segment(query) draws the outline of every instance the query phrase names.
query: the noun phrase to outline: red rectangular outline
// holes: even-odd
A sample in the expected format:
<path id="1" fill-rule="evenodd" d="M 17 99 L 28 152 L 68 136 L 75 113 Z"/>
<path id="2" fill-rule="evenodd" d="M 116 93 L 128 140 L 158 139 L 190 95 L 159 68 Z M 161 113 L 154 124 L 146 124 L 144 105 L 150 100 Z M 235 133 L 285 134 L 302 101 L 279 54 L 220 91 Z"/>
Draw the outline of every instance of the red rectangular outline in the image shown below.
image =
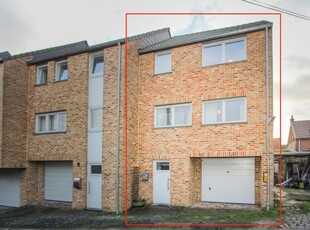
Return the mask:
<path id="1" fill-rule="evenodd" d="M 124 196 L 125 212 L 125 227 L 162 227 L 166 226 L 173 227 L 205 226 L 219 226 L 223 227 L 234 226 L 234 227 L 239 226 L 247 227 L 262 226 L 278 227 L 283 224 L 282 213 L 282 181 L 281 175 L 280 177 L 280 193 L 279 216 L 279 223 L 243 224 L 206 224 L 182 223 L 144 224 L 140 224 L 128 223 L 128 16 L 149 15 L 191 15 L 195 16 L 200 15 L 244 15 L 268 15 L 279 16 L 280 30 L 280 42 L 279 46 L 280 50 L 279 54 L 280 62 L 279 60 L 280 66 L 280 106 L 280 144 L 282 140 L 282 13 L 235 13 L 231 12 L 219 13 L 187 13 L 183 12 L 175 13 L 170 13 L 166 12 L 164 13 L 156 12 L 148 13 L 134 12 L 129 13 L 125 13 L 125 73 L 125 101 L 124 105 L 125 113 L 125 138 L 124 142 L 125 148 L 125 192 Z M 280 147 L 279 166 L 279 174 L 282 175 L 282 150 Z"/>

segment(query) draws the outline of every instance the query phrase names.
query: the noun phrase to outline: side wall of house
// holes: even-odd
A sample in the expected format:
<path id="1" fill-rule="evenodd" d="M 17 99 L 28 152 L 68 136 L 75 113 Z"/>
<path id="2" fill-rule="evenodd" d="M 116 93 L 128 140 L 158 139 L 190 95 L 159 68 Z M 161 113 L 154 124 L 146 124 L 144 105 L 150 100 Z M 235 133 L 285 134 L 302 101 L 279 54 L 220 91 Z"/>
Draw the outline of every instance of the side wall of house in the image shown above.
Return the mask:
<path id="1" fill-rule="evenodd" d="M 2 90 L 3 97 L 1 102 L 2 106 L 1 112 L 2 116 L 1 128 L 2 132 L 2 155 L 0 163 L 0 167 L 11 168 L 24 168 L 26 165 L 26 152 L 27 134 L 26 130 L 27 126 L 27 108 L 28 104 L 27 97 L 27 73 L 28 67 L 25 62 L 26 58 L 22 58 L 14 60 L 10 60 L 3 63 L 3 76 L 1 79 L 3 85 Z"/>
<path id="2" fill-rule="evenodd" d="M 296 144 L 296 140 L 294 138 L 292 127 L 290 127 L 289 132 L 287 145 L 289 146 L 287 148 L 290 150 L 297 151 L 296 146 L 297 148 Z"/>
<path id="3" fill-rule="evenodd" d="M 301 151 L 310 151 L 310 139 L 301 139 L 300 141 Z"/>
<path id="4" fill-rule="evenodd" d="M 4 64 L 1 60 L 0 63 L 0 167 L 2 163 L 2 138 L 3 130 L 2 132 L 3 118 L 3 85 L 4 69 Z"/>

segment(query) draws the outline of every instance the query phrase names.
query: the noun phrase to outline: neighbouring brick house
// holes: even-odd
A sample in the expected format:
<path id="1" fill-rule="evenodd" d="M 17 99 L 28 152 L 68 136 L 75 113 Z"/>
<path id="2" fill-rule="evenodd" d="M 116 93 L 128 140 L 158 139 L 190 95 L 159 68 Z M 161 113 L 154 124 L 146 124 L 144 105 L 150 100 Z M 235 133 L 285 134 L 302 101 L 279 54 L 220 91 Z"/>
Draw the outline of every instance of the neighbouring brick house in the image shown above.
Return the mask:
<path id="1" fill-rule="evenodd" d="M 310 120 L 307 120 L 295 121 L 293 116 L 291 116 L 289 133 L 287 145 L 289 150 L 299 152 L 305 152 L 310 151 Z"/>
<path id="2" fill-rule="evenodd" d="M 12 56 L 8 52 L 0 53 L 1 131 L 0 174 L 0 205 L 18 206 L 56 201 L 65 202 L 75 208 L 84 208 L 122 211 L 126 207 L 125 202 L 130 206 L 133 198 L 144 197 L 148 203 L 179 205 L 189 205 L 201 201 L 248 203 L 266 206 L 267 185 L 263 180 L 263 174 L 266 170 L 266 126 L 269 132 L 268 141 L 272 147 L 272 126 L 266 123 L 266 51 L 268 49 L 269 101 L 268 108 L 272 118 L 272 24 L 264 21 L 176 37 L 171 37 L 169 29 L 158 30 L 128 38 L 127 67 L 125 56 L 125 38 L 92 46 L 85 41 Z M 128 143 L 128 201 L 124 200 L 125 186 L 125 143 Z M 128 99 L 126 104 L 125 69 L 128 74 Z M 126 129 L 125 104 L 128 112 L 128 129 Z M 273 162 L 272 148 L 269 162 Z M 273 174 L 273 163 L 269 171 Z M 274 200 L 271 192 L 271 206 Z"/>

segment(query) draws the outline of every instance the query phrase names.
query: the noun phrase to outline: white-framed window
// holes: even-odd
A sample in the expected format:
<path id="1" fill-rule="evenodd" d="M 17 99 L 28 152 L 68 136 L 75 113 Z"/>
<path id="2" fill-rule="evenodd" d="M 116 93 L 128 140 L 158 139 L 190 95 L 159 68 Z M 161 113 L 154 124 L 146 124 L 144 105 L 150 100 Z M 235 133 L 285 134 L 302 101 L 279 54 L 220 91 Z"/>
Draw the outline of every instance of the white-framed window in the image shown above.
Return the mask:
<path id="1" fill-rule="evenodd" d="M 155 55 L 155 74 L 159 74 L 172 72 L 172 55 L 170 50 L 168 51 L 157 52 Z"/>
<path id="2" fill-rule="evenodd" d="M 46 84 L 47 82 L 48 66 L 49 65 L 40 65 L 42 66 L 38 66 L 37 69 L 37 74 L 36 83 L 37 85 Z"/>
<path id="3" fill-rule="evenodd" d="M 216 100 L 204 101 L 202 104 L 202 120 L 203 124 L 210 124 L 231 123 L 246 122 L 247 118 L 246 110 L 247 112 L 246 104 L 246 100 L 245 96 L 240 98 L 233 98 L 220 100 Z"/>
<path id="4" fill-rule="evenodd" d="M 203 45 L 202 50 L 202 66 L 210 66 L 220 64 L 235 62 L 239 61 L 246 60 L 246 41 L 245 37 L 240 37 L 242 38 L 237 38 L 218 42 L 210 43 Z"/>
<path id="5" fill-rule="evenodd" d="M 103 76 L 104 68 L 104 61 L 103 54 L 102 52 L 98 52 L 90 55 L 90 76 L 93 77 L 99 76 Z"/>
<path id="6" fill-rule="evenodd" d="M 60 112 L 54 112 L 41 114 L 37 114 L 36 117 L 36 133 L 46 133 L 59 132 L 66 131 L 66 112 L 64 111 Z"/>
<path id="7" fill-rule="evenodd" d="M 91 109 L 90 110 L 90 121 L 89 126 L 90 130 L 94 131 L 101 130 L 102 130 L 103 118 L 103 109 L 101 108 L 93 108 Z"/>
<path id="8" fill-rule="evenodd" d="M 192 105 L 191 103 L 187 103 L 185 104 L 180 104 L 164 106 L 156 106 L 155 108 L 154 125 L 156 128 L 165 127 L 186 126 L 190 126 L 192 123 Z"/>
<path id="9" fill-rule="evenodd" d="M 68 70 L 68 64 L 67 60 L 62 61 L 58 62 L 56 64 L 56 81 L 60 81 L 67 80 L 69 75 Z"/>

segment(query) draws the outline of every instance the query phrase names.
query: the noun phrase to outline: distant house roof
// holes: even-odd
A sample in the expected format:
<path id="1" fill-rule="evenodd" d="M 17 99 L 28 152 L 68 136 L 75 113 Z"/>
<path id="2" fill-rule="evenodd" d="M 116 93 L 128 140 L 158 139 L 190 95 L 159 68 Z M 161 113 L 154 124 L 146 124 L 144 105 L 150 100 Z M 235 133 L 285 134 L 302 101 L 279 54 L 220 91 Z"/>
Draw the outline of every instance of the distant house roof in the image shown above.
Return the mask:
<path id="1" fill-rule="evenodd" d="M 218 29 L 206 31 L 190 34 L 172 37 L 159 43 L 155 43 L 149 46 L 139 48 L 139 53 L 145 53 L 162 50 L 180 46 L 191 44 L 199 42 L 203 42 L 224 37 L 242 34 L 253 31 L 261 30 L 267 27 L 269 28 L 272 27 L 272 23 L 267 21 L 260 21 L 256 22 L 234 26 Z"/>
<path id="2" fill-rule="evenodd" d="M 1 52 L 0 55 L 0 62 L 4 61 L 6 58 L 11 57 L 11 54 L 7 51 L 3 52 Z"/>
<path id="3" fill-rule="evenodd" d="M 296 139 L 305 139 L 310 138 L 310 120 L 304 120 L 300 121 L 293 121 L 292 124 L 293 131 Z"/>
<path id="4" fill-rule="evenodd" d="M 105 48 L 118 45 L 118 43 L 123 44 L 125 43 L 125 38 L 115 40 L 90 46 L 88 45 L 87 41 L 82 41 L 55 47 L 34 51 L 15 55 L 7 57 L 5 60 L 13 59 L 30 56 L 32 59 L 26 62 L 29 64 L 34 64 L 51 60 L 63 58 L 69 56 L 74 55 L 85 52 L 93 52 Z M 128 37 L 128 41 L 133 41 L 141 38 L 141 47 L 145 47 L 157 43 L 161 42 L 170 38 L 171 36 L 169 28 L 165 28 L 156 30 Z"/>

